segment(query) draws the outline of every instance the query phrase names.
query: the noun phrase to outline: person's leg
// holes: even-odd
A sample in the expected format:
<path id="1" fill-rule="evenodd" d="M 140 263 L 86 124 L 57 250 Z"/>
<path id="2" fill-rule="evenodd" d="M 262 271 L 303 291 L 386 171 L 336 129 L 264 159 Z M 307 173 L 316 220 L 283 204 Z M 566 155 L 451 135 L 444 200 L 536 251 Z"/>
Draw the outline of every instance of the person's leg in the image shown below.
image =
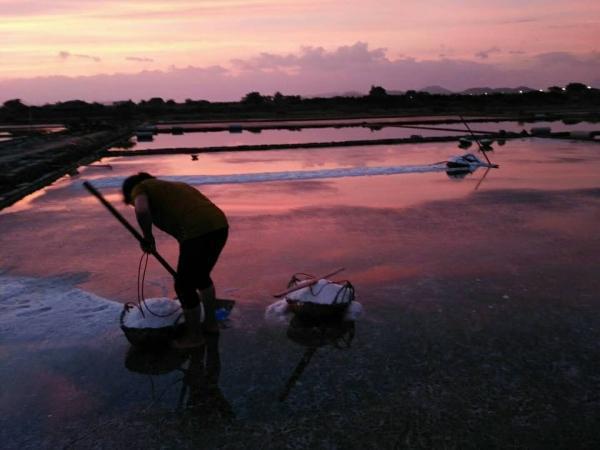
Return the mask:
<path id="1" fill-rule="evenodd" d="M 205 313 L 203 328 L 206 333 L 218 333 L 218 324 L 216 318 L 216 292 L 214 284 L 210 276 L 210 274 L 216 263 L 226 243 L 228 235 L 228 229 L 226 228 L 207 234 L 203 240 L 202 262 L 197 281 L 197 286 L 200 293 L 200 297 L 204 307 Z"/>
<path id="2" fill-rule="evenodd" d="M 176 278 L 175 281 L 175 289 L 183 309 L 185 322 L 184 329 L 185 331 L 183 336 L 175 341 L 173 345 L 177 348 L 187 348 L 196 347 L 204 344 L 204 340 L 201 328 L 201 311 L 200 300 L 196 291 L 195 282 L 195 276 L 193 262 L 194 251 L 183 243 L 180 245 L 180 252 Z"/>
<path id="3" fill-rule="evenodd" d="M 203 331 L 210 333 L 218 333 L 218 326 L 216 318 L 216 296 L 214 284 L 212 284 L 206 288 L 199 291 L 201 300 L 204 307 L 205 314 L 203 326 Z"/>

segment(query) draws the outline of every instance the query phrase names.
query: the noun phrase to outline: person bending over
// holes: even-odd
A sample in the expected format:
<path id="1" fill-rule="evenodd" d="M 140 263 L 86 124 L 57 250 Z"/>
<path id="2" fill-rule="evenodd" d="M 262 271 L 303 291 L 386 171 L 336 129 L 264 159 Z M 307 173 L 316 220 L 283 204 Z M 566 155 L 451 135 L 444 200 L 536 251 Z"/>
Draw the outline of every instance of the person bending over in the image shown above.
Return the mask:
<path id="1" fill-rule="evenodd" d="M 224 213 L 205 196 L 193 187 L 185 183 L 160 180 L 145 172 L 141 172 L 125 179 L 122 186 L 123 197 L 126 204 L 134 206 L 137 219 L 144 236 L 141 246 L 143 251 L 150 253 L 156 250 L 155 241 L 152 230 L 152 224 L 175 238 L 179 244 L 179 256 L 175 281 L 175 290 L 182 305 L 185 321 L 185 334 L 174 342 L 174 346 L 180 348 L 198 347 L 204 343 L 203 331 L 209 333 L 218 333 L 218 326 L 215 315 L 216 303 L 215 289 L 210 274 L 219 257 L 228 237 L 228 222 Z M 204 306 L 205 318 L 202 325 L 200 300 Z"/>

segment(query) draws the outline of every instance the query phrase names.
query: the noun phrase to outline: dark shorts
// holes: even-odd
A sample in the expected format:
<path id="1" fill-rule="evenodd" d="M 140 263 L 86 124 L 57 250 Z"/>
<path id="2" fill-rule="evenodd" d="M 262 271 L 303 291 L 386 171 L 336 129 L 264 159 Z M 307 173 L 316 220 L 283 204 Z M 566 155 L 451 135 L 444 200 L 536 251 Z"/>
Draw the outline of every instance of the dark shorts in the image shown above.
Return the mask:
<path id="1" fill-rule="evenodd" d="M 180 243 L 180 250 L 175 283 L 175 289 L 180 301 L 185 309 L 189 309 L 198 306 L 199 302 L 199 298 L 196 293 L 196 289 L 202 290 L 211 287 L 213 284 L 210 274 L 218 259 L 226 243 L 228 235 L 228 228 L 222 228 L 195 238 L 184 241 Z"/>

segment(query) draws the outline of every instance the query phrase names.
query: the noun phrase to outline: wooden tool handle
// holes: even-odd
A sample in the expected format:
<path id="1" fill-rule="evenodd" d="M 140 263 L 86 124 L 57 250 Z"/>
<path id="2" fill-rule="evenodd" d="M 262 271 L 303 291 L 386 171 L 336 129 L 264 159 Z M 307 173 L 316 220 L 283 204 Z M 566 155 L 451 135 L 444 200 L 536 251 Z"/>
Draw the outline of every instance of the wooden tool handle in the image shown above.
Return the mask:
<path id="1" fill-rule="evenodd" d="M 103 204 L 108 210 L 140 243 L 144 240 L 142 235 L 113 207 L 91 183 L 87 181 L 83 181 L 83 186 Z M 176 276 L 176 272 L 162 256 L 155 250 L 151 254 L 155 257 L 162 266 L 174 277 Z"/>

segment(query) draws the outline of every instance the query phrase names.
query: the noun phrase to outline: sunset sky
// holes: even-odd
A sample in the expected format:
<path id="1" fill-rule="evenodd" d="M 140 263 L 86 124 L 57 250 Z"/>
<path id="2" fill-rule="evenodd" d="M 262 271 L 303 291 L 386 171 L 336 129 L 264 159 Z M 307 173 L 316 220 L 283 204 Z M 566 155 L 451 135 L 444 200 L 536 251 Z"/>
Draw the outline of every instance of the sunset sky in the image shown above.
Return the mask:
<path id="1" fill-rule="evenodd" d="M 0 1 L 0 101 L 17 97 L 33 104 L 77 98 L 99 101 L 156 97 L 180 99 L 237 100 L 246 92 L 257 90 L 265 94 L 275 93 L 311 95 L 351 91 L 366 92 L 373 83 L 391 90 L 419 89 L 432 84 L 456 90 L 479 86 L 511 86 L 526 85 L 537 88 L 576 80 L 600 87 L 600 0 L 500 0 L 493 2 L 481 0 L 360 0 L 196 0 L 140 0 L 133 2 L 104 0 Z"/>

